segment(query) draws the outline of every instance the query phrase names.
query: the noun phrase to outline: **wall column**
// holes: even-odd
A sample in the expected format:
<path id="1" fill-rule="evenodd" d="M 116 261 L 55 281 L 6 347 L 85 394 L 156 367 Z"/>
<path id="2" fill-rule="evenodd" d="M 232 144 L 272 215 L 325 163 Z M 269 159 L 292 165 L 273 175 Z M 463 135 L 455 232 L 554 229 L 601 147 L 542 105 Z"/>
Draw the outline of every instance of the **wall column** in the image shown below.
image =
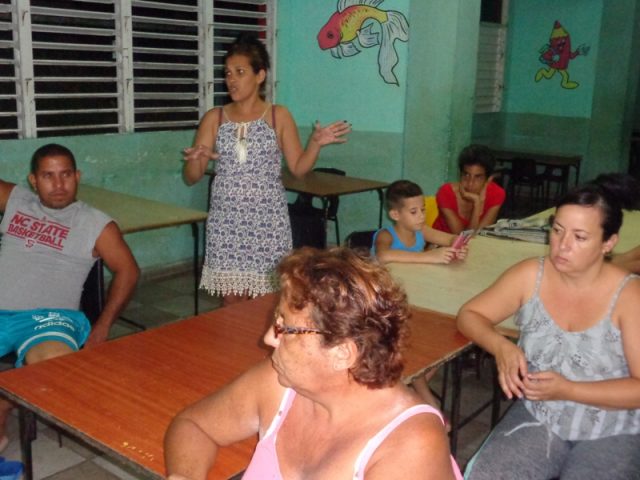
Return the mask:
<path id="1" fill-rule="evenodd" d="M 475 87 L 480 8 L 480 0 L 412 0 L 410 7 L 410 34 L 403 148 L 403 178 L 409 179 L 421 185 L 427 194 L 433 194 L 442 183 L 456 179 L 458 175 L 456 161 L 459 151 L 470 142 L 473 112 L 473 99 Z"/>

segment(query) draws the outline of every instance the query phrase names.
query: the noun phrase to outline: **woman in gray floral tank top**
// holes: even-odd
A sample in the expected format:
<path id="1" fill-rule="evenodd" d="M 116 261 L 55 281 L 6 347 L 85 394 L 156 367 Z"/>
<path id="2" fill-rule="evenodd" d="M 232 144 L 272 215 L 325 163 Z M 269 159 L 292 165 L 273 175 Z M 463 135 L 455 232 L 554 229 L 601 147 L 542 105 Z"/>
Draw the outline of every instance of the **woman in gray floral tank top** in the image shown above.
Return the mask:
<path id="1" fill-rule="evenodd" d="M 551 223 L 549 254 L 545 257 L 526 260 L 510 268 L 488 289 L 466 303 L 458 314 L 458 326 L 466 336 L 495 356 L 498 369 L 500 385 L 506 396 L 517 400 L 467 467 L 465 479 L 591 479 L 626 480 L 640 479 L 640 278 L 605 260 L 616 244 L 623 216 L 622 208 L 629 208 L 640 190 L 636 182 L 624 180 L 633 189 L 623 192 L 603 182 L 588 184 L 569 193 L 559 201 Z M 493 327 L 515 313 L 520 336 L 517 346 L 496 332 Z"/>

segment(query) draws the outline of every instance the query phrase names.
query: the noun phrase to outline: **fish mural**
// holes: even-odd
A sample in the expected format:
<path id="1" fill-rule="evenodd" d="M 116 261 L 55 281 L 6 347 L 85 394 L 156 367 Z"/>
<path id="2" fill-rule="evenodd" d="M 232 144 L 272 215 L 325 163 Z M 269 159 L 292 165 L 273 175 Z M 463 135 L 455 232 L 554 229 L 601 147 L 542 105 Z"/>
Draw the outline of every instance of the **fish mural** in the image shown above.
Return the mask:
<path id="1" fill-rule="evenodd" d="M 555 75 L 556 71 L 560 73 L 561 77 L 561 87 L 568 89 L 574 89 L 580 86 L 578 82 L 570 80 L 568 68 L 569 63 L 579 55 L 586 56 L 591 48 L 587 45 L 583 44 L 577 47 L 575 51 L 571 52 L 571 36 L 560 23 L 556 20 L 553 27 L 548 44 L 544 45 L 539 51 L 540 55 L 539 59 L 541 63 L 547 65 L 547 68 L 540 68 L 535 75 L 535 81 L 538 82 L 543 78 L 550 79 Z"/>
<path id="2" fill-rule="evenodd" d="M 385 83 L 399 85 L 398 80 L 393 71 L 399 60 L 394 44 L 396 40 L 407 42 L 409 37 L 409 25 L 404 15 L 400 12 L 377 8 L 385 0 L 339 0 L 337 4 L 337 10 L 319 32 L 317 36 L 319 47 L 323 50 L 330 50 L 332 56 L 339 59 L 356 55 L 364 48 L 379 47 L 378 60 L 379 72 Z"/>

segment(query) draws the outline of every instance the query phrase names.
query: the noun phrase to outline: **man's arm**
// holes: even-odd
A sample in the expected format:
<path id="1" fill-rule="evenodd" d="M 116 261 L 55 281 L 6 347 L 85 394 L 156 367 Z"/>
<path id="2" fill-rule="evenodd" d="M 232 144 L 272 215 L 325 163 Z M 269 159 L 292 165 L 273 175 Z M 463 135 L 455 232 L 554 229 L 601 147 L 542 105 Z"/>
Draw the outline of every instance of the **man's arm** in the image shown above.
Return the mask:
<path id="1" fill-rule="evenodd" d="M 4 181 L 0 179 L 0 212 L 4 212 L 11 192 L 15 186 L 15 184 L 8 182 Z"/>
<path id="2" fill-rule="evenodd" d="M 111 326 L 125 307 L 133 294 L 140 273 L 136 262 L 118 227 L 114 222 L 110 222 L 104 229 L 96 241 L 95 250 L 98 256 L 102 259 L 113 275 L 103 310 L 93 327 L 85 346 L 90 346 L 106 340 Z"/>

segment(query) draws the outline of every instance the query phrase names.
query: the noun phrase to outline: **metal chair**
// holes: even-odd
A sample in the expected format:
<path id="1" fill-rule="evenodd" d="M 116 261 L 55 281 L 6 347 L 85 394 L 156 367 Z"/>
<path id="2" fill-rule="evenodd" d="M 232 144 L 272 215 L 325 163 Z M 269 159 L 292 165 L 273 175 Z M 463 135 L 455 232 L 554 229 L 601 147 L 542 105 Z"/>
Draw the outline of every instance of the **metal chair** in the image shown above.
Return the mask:
<path id="1" fill-rule="evenodd" d="M 560 196 L 566 193 L 566 187 L 568 183 L 568 169 L 548 165 L 541 174 L 545 183 L 544 194 L 545 207 L 547 207 L 554 203 L 558 198 Z M 555 190 L 553 196 L 551 193 L 551 184 L 555 183 Z"/>
<path id="2" fill-rule="evenodd" d="M 519 189 L 524 187 L 529 189 L 526 199 L 528 205 L 532 205 L 533 209 L 532 213 L 540 209 L 544 197 L 545 187 L 545 182 L 544 175 L 537 172 L 537 164 L 535 160 L 531 158 L 514 158 L 511 163 L 511 168 L 509 172 L 508 195 L 511 206 L 511 214 L 513 214 L 513 208 L 519 194 Z"/>
<path id="3" fill-rule="evenodd" d="M 326 216 L 326 220 L 334 222 L 336 234 L 336 245 L 340 246 L 340 239 L 339 224 L 337 215 L 339 204 L 339 196 L 329 196 L 328 200 Z M 310 195 L 300 193 L 294 204 L 300 207 L 307 206 L 312 208 L 312 196 Z M 330 173 L 336 175 L 345 176 L 346 172 L 339 169 L 328 167 L 319 167 L 312 170 L 318 172 Z"/>
<path id="4" fill-rule="evenodd" d="M 345 245 L 346 247 L 355 251 L 360 255 L 364 257 L 371 257 L 371 249 L 373 245 L 373 239 L 374 235 L 377 230 L 367 230 L 365 231 L 354 231 L 345 238 Z"/>
<path id="5" fill-rule="evenodd" d="M 373 237 L 376 231 L 377 230 L 368 230 L 364 231 L 355 231 L 348 235 L 345 239 L 345 244 L 347 248 L 354 249 L 358 249 L 358 248 L 370 250 L 373 244 Z"/>

